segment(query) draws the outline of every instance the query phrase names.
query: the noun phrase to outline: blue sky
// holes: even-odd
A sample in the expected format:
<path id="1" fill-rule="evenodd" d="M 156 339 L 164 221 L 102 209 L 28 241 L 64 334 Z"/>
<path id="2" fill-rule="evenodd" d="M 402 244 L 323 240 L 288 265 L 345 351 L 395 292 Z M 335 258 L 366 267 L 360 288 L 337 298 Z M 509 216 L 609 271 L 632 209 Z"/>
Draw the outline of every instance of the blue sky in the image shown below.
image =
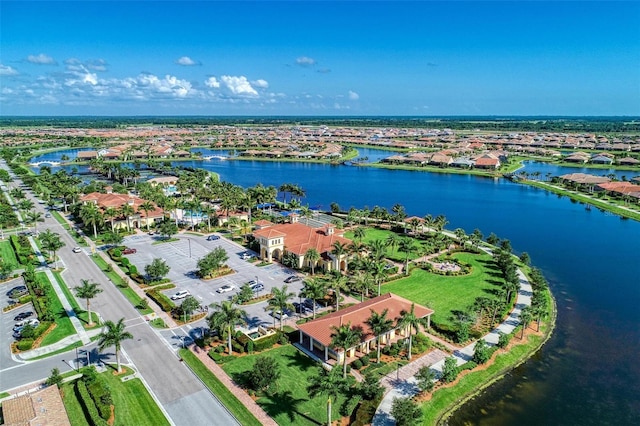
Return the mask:
<path id="1" fill-rule="evenodd" d="M 0 2 L 0 115 L 487 115 L 640 115 L 640 2 L 473 2 L 287 1 L 204 1 L 182 2 L 158 1 Z"/>

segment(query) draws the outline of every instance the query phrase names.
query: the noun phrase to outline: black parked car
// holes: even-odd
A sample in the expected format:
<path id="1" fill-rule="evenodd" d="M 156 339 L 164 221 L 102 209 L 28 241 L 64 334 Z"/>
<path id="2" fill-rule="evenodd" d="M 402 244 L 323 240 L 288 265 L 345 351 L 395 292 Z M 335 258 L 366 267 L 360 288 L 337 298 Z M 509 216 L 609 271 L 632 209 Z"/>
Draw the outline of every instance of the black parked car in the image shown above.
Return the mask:
<path id="1" fill-rule="evenodd" d="M 283 281 L 286 283 L 290 283 L 294 282 L 302 280 L 300 279 L 302 278 L 296 275 L 292 275 L 288 277 Z"/>
<path id="2" fill-rule="evenodd" d="M 7 292 L 7 296 L 11 297 L 12 298 L 17 298 L 27 294 L 28 293 L 27 288 L 26 286 L 22 285 L 21 286 L 17 286 L 13 288 Z"/>
<path id="3" fill-rule="evenodd" d="M 26 311 L 20 313 L 14 317 L 14 321 L 20 321 L 28 318 L 32 316 L 34 312 L 30 311 Z"/>

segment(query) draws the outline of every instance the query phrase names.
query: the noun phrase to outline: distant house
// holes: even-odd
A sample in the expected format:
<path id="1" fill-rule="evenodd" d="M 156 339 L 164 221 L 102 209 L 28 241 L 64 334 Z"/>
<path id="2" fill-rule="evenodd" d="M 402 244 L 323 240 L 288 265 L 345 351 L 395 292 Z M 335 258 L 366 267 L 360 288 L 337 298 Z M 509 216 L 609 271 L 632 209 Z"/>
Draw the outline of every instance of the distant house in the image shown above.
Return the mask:
<path id="1" fill-rule="evenodd" d="M 84 204 L 93 203 L 97 205 L 102 209 L 103 213 L 108 209 L 113 208 L 119 213 L 113 219 L 113 224 L 114 228 L 125 228 L 128 226 L 135 228 L 141 228 L 144 226 L 153 226 L 154 223 L 164 217 L 164 211 L 159 207 L 153 203 L 154 209 L 147 212 L 140 208 L 147 201 L 136 196 L 129 194 L 116 194 L 109 191 L 106 194 L 95 192 L 84 195 L 80 197 L 80 201 Z M 123 206 L 129 204 L 133 209 L 134 213 L 126 217 L 120 212 Z M 105 217 L 105 221 L 111 221 L 112 218 Z"/>
<path id="2" fill-rule="evenodd" d="M 367 354 L 374 349 L 375 341 L 377 337 L 366 323 L 372 312 L 380 314 L 387 309 L 387 318 L 393 320 L 395 327 L 381 336 L 381 344 L 387 345 L 396 339 L 408 337 L 411 331 L 409 327 L 398 327 L 397 325 L 404 312 L 410 312 L 413 305 L 414 313 L 418 318 L 426 318 L 429 325 L 430 318 L 434 311 L 428 308 L 414 303 L 392 293 L 387 293 L 366 301 L 329 314 L 303 324 L 299 325 L 299 345 L 310 352 L 316 352 L 325 362 L 331 358 L 335 359 L 339 365 L 344 359 L 345 355 L 349 358 L 358 357 L 357 353 Z M 339 351 L 331 347 L 331 335 L 334 329 L 346 324 L 350 324 L 352 328 L 360 329 L 362 333 L 360 341 L 352 347 L 344 351 Z"/>
<path id="3" fill-rule="evenodd" d="M 94 150 L 90 150 L 86 151 L 81 151 L 77 153 L 77 155 L 76 159 L 79 161 L 86 161 L 98 158 L 98 152 Z"/>
<path id="4" fill-rule="evenodd" d="M 347 255 L 345 254 L 339 257 L 331 253 L 335 241 L 348 246 L 352 241 L 336 234 L 333 225 L 327 225 L 320 228 L 316 228 L 297 222 L 297 216 L 292 216 L 293 223 L 268 226 L 263 226 L 252 233 L 260 245 L 260 259 L 271 263 L 273 259 L 282 260 L 285 252 L 292 253 L 297 257 L 297 267 L 312 266 L 309 261 L 305 261 L 305 256 L 308 250 L 315 249 L 320 255 L 320 260 L 312 267 L 327 270 L 347 270 Z"/>
<path id="5" fill-rule="evenodd" d="M 496 169 L 500 167 L 500 161 L 496 156 L 486 154 L 476 158 L 475 161 L 475 167 L 483 169 Z"/>
<path id="6" fill-rule="evenodd" d="M 611 164 L 613 163 L 613 159 L 608 156 L 604 155 L 597 155 L 593 157 L 592 157 L 590 161 L 593 164 Z"/>
<path id="7" fill-rule="evenodd" d="M 619 165 L 636 166 L 640 164 L 640 160 L 630 157 L 627 157 L 619 159 L 618 158 L 617 162 Z"/>
<path id="8" fill-rule="evenodd" d="M 566 162 L 577 163 L 585 163 L 589 161 L 590 157 L 591 156 L 587 153 L 583 152 L 577 152 L 571 154 L 564 158 L 565 163 Z"/>

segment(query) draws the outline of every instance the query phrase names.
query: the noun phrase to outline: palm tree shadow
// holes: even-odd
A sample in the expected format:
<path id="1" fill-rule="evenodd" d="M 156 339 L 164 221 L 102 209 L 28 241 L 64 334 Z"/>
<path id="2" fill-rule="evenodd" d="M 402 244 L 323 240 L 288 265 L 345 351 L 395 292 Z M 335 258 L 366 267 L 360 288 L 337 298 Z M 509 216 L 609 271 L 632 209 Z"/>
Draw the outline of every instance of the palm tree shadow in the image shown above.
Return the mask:
<path id="1" fill-rule="evenodd" d="M 311 368 L 316 366 L 316 364 L 310 361 L 310 359 L 300 351 L 298 349 L 294 354 L 285 356 L 288 359 L 287 366 L 297 367 L 303 370 L 307 370 Z"/>
<path id="2" fill-rule="evenodd" d="M 321 425 L 319 422 L 303 413 L 298 410 L 298 405 L 308 399 L 304 398 L 295 398 L 290 390 L 287 390 L 271 394 L 266 401 L 263 400 L 260 404 L 265 411 L 273 418 L 281 414 L 286 414 L 291 422 L 295 424 L 296 416 L 302 417 L 314 424 Z"/>

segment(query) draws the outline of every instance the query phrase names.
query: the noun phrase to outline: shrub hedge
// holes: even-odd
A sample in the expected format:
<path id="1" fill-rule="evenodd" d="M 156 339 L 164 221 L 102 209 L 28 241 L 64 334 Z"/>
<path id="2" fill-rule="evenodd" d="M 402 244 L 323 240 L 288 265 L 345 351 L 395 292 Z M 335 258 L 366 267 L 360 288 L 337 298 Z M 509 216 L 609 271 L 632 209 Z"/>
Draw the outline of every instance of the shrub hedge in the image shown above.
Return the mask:
<path id="1" fill-rule="evenodd" d="M 165 295 L 158 290 L 160 289 L 153 289 L 147 292 L 147 296 L 151 299 L 165 312 L 171 312 L 176 305 Z"/>
<path id="2" fill-rule="evenodd" d="M 83 408 L 88 423 L 93 426 L 108 426 L 108 424 L 100 415 L 93 400 L 90 395 L 86 385 L 84 381 L 78 380 L 75 387 L 76 394 Z"/>

